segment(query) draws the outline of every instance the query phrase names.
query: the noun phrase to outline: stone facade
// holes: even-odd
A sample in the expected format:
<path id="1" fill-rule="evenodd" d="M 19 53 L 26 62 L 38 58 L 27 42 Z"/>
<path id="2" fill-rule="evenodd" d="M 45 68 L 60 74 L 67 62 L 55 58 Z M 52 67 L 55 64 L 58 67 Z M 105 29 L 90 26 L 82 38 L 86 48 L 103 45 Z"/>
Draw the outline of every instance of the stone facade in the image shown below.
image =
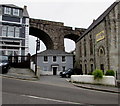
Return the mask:
<path id="1" fill-rule="evenodd" d="M 45 45 L 47 49 L 60 50 L 64 50 L 64 38 L 68 38 L 76 42 L 76 41 L 79 37 L 85 30 L 86 29 L 80 28 L 75 28 L 75 30 L 71 29 L 73 28 L 71 27 L 64 26 L 64 23 L 51 21 L 36 19 L 32 19 L 31 17 L 30 22 L 30 35 L 36 36 L 37 37 L 44 42 Z"/>
<path id="2" fill-rule="evenodd" d="M 120 2 L 115 2 L 101 15 L 95 20 L 93 22 L 87 30 L 81 35 L 76 44 L 76 66 L 82 69 L 85 74 L 87 74 L 91 72 L 95 69 L 102 69 L 104 72 L 105 74 L 105 70 L 109 70 L 107 69 L 113 70 L 118 72 L 119 68 L 119 63 L 118 61 L 120 54 L 118 54 L 118 50 L 120 50 L 118 45 L 120 45 Z"/>

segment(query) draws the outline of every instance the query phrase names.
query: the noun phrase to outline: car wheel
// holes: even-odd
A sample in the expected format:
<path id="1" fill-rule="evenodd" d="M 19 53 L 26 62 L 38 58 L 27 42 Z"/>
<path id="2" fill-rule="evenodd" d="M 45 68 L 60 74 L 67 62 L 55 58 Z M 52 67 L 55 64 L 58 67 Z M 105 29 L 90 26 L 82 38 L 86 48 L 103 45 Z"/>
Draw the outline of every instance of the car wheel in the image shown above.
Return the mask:
<path id="1" fill-rule="evenodd" d="M 66 77 L 69 78 L 69 76 L 70 75 L 66 74 Z"/>
<path id="2" fill-rule="evenodd" d="M 70 75 L 67 77 L 70 78 L 72 76 Z"/>

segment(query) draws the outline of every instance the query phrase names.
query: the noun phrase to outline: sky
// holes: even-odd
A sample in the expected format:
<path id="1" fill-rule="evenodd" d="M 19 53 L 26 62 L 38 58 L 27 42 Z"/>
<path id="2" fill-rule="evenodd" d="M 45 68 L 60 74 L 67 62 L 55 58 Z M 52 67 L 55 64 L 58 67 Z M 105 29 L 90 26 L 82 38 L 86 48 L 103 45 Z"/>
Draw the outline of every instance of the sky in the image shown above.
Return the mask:
<path id="1" fill-rule="evenodd" d="M 27 7 L 27 8 L 30 18 L 34 18 L 39 19 L 53 21 L 59 22 L 63 22 L 65 26 L 69 26 L 74 28 L 73 29 L 76 27 L 77 28 L 88 28 L 89 26 L 93 21 L 93 20 L 98 18 L 114 1 L 115 3 L 115 0 L 79 0 L 0 0 L 0 4 L 14 4 L 18 6 L 23 8 L 25 4 Z M 69 52 L 75 49 L 75 44 L 72 40 L 66 39 L 65 40 L 65 49 L 68 53 Z M 30 36 L 29 39 L 29 51 L 31 54 L 35 54 L 35 38 L 32 36 Z M 41 50 L 39 51 L 42 51 L 46 49 L 45 45 L 41 42 Z"/>

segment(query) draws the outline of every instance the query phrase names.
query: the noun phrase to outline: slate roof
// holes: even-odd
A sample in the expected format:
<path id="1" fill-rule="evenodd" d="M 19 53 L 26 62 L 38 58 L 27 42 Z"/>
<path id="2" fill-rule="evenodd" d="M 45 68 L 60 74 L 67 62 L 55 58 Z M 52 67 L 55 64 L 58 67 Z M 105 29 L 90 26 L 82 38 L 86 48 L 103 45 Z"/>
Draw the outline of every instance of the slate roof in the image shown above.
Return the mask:
<path id="1" fill-rule="evenodd" d="M 5 6 L 15 8 L 22 9 L 23 11 L 23 17 L 25 17 L 29 18 L 29 15 L 27 10 L 27 6 L 24 6 L 24 8 L 19 7 L 13 4 L 0 4 L 0 6 Z"/>
<path id="2" fill-rule="evenodd" d="M 6 6 L 16 8 L 22 9 L 22 8 L 12 4 L 0 4 L 0 6 Z"/>
<path id="3" fill-rule="evenodd" d="M 73 55 L 73 54 L 62 51 L 58 50 L 46 50 L 37 54 L 40 55 Z"/>
<path id="4" fill-rule="evenodd" d="M 94 28 L 102 21 L 104 20 L 104 19 L 110 12 L 119 2 L 120 4 L 120 0 L 119 0 L 115 2 L 107 9 L 107 10 L 94 21 L 82 35 L 82 36 L 79 37 L 77 41 L 77 42 L 81 39 L 87 34 Z"/>

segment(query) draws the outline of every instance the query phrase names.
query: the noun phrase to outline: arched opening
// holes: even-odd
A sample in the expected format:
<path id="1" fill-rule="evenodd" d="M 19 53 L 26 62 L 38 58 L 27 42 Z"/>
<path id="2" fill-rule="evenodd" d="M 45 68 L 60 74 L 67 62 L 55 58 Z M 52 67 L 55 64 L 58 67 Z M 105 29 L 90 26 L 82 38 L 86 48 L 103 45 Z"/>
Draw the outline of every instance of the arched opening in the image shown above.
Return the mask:
<path id="1" fill-rule="evenodd" d="M 73 40 L 75 43 L 79 37 L 79 35 L 71 34 L 67 34 L 69 35 L 65 35 L 64 38 L 67 38 Z"/>
<path id="2" fill-rule="evenodd" d="M 75 47 L 75 42 L 74 41 L 67 38 L 64 38 L 64 43 L 65 51 L 67 52 L 71 52 L 75 50 L 76 46 Z"/>
<path id="3" fill-rule="evenodd" d="M 105 54 L 105 50 L 103 46 L 101 46 L 100 48 L 99 46 L 98 53 L 99 56 L 104 56 Z"/>
<path id="4" fill-rule="evenodd" d="M 39 38 L 42 42 L 43 40 L 43 42 L 45 45 L 47 49 L 53 49 L 53 42 L 49 35 L 43 31 L 39 29 L 32 27 L 30 27 L 30 35 L 32 35 Z"/>
<path id="5" fill-rule="evenodd" d="M 72 34 L 67 34 L 69 35 L 65 35 L 64 38 L 64 43 L 65 51 L 67 52 L 71 52 L 75 50 L 76 48 L 76 44 L 75 43 L 79 37 L 78 35 Z"/>
<path id="6" fill-rule="evenodd" d="M 32 27 L 30 27 L 30 29 L 29 34 L 30 34 L 29 38 L 30 44 L 29 43 L 30 47 L 30 48 L 34 48 L 30 50 L 30 53 L 34 54 L 36 50 L 36 42 L 37 36 L 40 40 L 40 51 L 38 51 L 38 52 L 48 49 L 53 49 L 53 42 L 49 35 L 43 31 L 39 29 Z"/>
<path id="7" fill-rule="evenodd" d="M 35 37 L 31 35 L 29 35 L 29 39 L 30 43 L 29 44 L 29 48 L 32 48 L 30 49 L 29 49 L 29 53 L 32 55 L 36 53 L 36 43 L 37 37 Z M 40 50 L 37 52 L 41 52 L 47 49 L 46 48 L 46 47 L 44 43 L 42 43 L 44 42 L 40 40 Z"/>

